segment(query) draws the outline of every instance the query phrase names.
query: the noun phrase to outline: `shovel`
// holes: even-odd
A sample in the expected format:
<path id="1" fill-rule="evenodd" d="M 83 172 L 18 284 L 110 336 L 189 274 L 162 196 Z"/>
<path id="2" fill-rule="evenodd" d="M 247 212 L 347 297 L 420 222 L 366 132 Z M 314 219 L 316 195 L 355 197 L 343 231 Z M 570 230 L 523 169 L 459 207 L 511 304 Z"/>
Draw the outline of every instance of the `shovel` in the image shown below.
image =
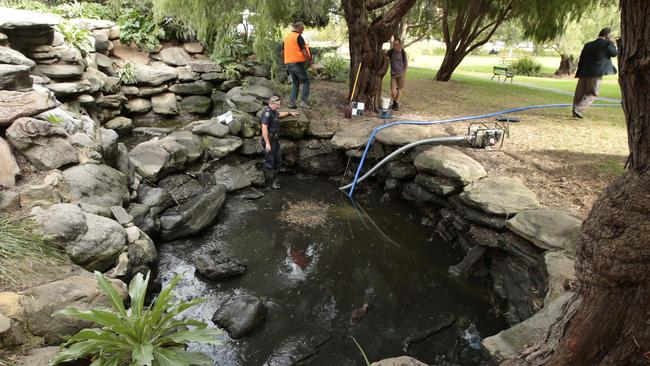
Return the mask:
<path id="1" fill-rule="evenodd" d="M 352 92 L 350 98 L 349 104 L 345 107 L 344 112 L 344 117 L 349 119 L 352 118 L 352 101 L 354 97 L 356 90 L 356 88 L 362 65 L 360 61 L 358 68 L 355 79 Z"/>

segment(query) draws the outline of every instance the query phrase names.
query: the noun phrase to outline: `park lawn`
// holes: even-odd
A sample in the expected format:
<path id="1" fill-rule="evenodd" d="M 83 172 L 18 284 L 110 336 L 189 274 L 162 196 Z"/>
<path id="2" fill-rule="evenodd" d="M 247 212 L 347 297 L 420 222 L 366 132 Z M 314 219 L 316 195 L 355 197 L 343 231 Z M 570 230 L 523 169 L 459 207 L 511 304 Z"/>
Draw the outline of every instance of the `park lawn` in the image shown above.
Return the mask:
<path id="1" fill-rule="evenodd" d="M 456 70 L 456 75 L 462 74 L 491 79 L 493 75 L 493 67 L 502 63 L 502 58 L 498 56 L 467 56 Z M 568 92 L 574 92 L 578 80 L 574 78 L 542 77 L 531 77 L 519 75 L 515 77 L 515 82 L 539 87 L 557 89 Z M 605 76 L 601 88 L 600 96 L 608 98 L 612 98 L 621 99 L 621 94 L 620 87 L 618 83 L 617 75 Z M 435 71 L 442 61 L 442 56 L 419 56 L 411 63 L 415 66 L 433 70 L 431 71 L 435 76 Z M 552 75 L 556 69 L 559 63 L 559 57 L 535 57 L 535 59 L 542 64 L 542 74 L 548 75 Z"/>
<path id="2" fill-rule="evenodd" d="M 502 152 L 487 155 L 484 150 L 468 151 L 470 155 L 483 164 L 491 175 L 505 175 L 519 178 L 538 194 L 544 204 L 559 207 L 570 207 L 581 213 L 587 213 L 597 196 L 613 179 L 622 174 L 628 151 L 625 120 L 620 104 L 612 103 L 613 107 L 593 107 L 587 110 L 584 119 L 572 118 L 570 107 L 530 110 L 511 115 L 521 118 L 521 122 L 511 125 L 510 137 L 506 139 Z M 435 70 L 410 66 L 400 109 L 394 116 L 400 119 L 434 120 L 454 117 L 479 115 L 522 106 L 564 103 L 571 104 L 573 96 L 512 84 L 505 84 L 460 73 L 455 74 L 450 82 L 437 82 L 433 80 Z M 467 134 L 468 121 L 435 127 L 442 134 Z M 389 76 L 384 79 L 383 96 L 389 96 Z M 493 118 L 486 118 L 483 122 L 492 122 Z"/>

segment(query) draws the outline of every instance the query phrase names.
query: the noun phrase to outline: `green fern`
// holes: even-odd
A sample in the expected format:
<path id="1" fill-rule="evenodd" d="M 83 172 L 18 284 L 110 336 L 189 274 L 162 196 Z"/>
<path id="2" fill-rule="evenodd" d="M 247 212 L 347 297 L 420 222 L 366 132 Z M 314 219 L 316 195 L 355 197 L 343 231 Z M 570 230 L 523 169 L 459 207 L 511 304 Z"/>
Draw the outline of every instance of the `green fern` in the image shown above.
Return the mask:
<path id="1" fill-rule="evenodd" d="M 132 85 L 137 83 L 137 79 L 135 67 L 135 64 L 131 62 L 125 62 L 117 71 L 118 77 L 121 83 L 127 85 Z"/>
<path id="2" fill-rule="evenodd" d="M 72 47 L 80 51 L 84 57 L 88 55 L 92 52 L 94 52 L 94 48 L 90 40 L 90 33 L 87 29 L 82 29 L 69 22 L 63 22 L 57 26 L 57 30 L 62 34 L 66 43 Z"/>

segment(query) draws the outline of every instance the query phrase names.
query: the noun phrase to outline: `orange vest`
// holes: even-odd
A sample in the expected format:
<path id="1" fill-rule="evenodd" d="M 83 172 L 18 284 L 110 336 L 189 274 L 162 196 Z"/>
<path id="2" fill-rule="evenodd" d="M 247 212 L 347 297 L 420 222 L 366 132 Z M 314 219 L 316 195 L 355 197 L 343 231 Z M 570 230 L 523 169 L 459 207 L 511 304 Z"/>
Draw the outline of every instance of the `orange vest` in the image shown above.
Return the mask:
<path id="1" fill-rule="evenodd" d="M 284 64 L 292 63 L 296 63 L 305 62 L 309 60 L 303 55 L 302 51 L 299 46 L 297 39 L 300 34 L 296 32 L 290 32 L 284 39 Z M 307 51 L 307 54 L 311 56 L 311 53 L 309 47 L 305 41 L 305 47 Z"/>

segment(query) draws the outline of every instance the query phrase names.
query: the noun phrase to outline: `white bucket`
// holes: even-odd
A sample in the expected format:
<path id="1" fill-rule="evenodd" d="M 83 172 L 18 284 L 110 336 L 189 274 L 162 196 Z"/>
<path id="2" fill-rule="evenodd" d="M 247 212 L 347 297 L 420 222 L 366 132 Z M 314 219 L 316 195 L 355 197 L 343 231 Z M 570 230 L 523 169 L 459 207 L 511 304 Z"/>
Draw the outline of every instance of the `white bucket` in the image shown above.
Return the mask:
<path id="1" fill-rule="evenodd" d="M 390 103 L 391 99 L 389 98 L 382 97 L 381 100 L 381 108 L 385 110 L 389 109 L 390 107 Z"/>

